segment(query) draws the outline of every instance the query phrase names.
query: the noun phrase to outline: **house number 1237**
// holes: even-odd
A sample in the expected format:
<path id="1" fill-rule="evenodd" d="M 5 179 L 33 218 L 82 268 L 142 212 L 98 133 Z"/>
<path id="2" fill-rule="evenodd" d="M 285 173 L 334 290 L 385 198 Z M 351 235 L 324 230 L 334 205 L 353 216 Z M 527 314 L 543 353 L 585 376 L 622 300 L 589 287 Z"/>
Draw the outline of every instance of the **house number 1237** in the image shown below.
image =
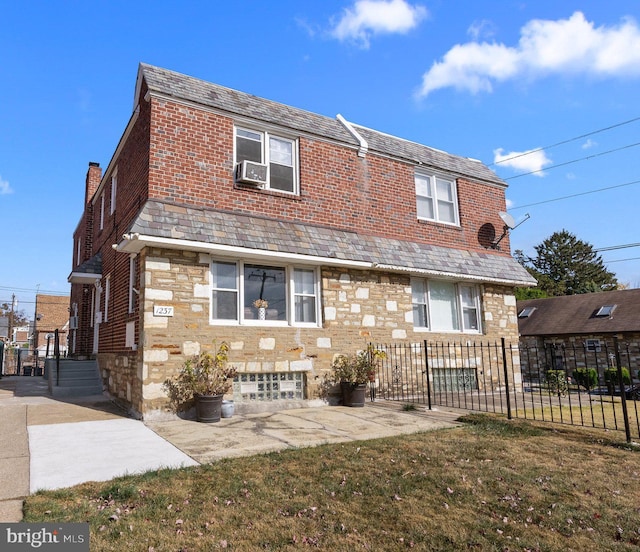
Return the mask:
<path id="1" fill-rule="evenodd" d="M 172 317 L 174 314 L 174 307 L 172 306 L 162 306 L 154 305 L 154 313 L 153 311 L 154 316 L 167 317 Z"/>

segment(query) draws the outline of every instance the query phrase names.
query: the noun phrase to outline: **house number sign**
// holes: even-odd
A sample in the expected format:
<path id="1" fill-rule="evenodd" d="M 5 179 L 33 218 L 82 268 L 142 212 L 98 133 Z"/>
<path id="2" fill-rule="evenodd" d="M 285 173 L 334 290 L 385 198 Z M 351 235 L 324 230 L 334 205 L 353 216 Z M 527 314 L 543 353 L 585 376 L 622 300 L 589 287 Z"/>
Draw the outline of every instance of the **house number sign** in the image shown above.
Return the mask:
<path id="1" fill-rule="evenodd" d="M 170 306 L 154 305 L 154 309 L 153 314 L 158 317 L 174 317 L 174 307 Z"/>

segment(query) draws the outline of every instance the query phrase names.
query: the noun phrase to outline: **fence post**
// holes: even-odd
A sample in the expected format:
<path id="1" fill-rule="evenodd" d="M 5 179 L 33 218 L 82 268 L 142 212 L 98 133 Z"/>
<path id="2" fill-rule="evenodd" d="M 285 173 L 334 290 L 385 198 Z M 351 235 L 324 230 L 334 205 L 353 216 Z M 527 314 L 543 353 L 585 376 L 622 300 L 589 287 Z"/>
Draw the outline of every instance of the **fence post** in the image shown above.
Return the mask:
<path id="1" fill-rule="evenodd" d="M 508 373 L 507 361 L 506 348 L 506 342 L 504 337 L 502 337 L 501 340 L 503 366 L 505 381 L 506 400 L 507 408 L 507 416 L 510 421 L 512 418 L 511 406 Z"/>
<path id="2" fill-rule="evenodd" d="M 621 396 L 621 400 L 623 413 L 626 437 L 627 443 L 631 443 L 631 436 L 629 419 L 626 398 L 626 392 L 623 379 L 618 337 L 614 336 L 614 342 L 615 354 L 617 369 L 619 388 Z"/>
<path id="3" fill-rule="evenodd" d="M 429 365 L 427 349 L 427 340 L 424 340 L 423 345 L 424 349 L 425 369 L 425 373 L 427 388 L 427 394 L 428 410 L 432 410 L 431 395 L 430 377 L 429 370 Z"/>
<path id="4" fill-rule="evenodd" d="M 54 331 L 54 353 L 56 360 L 56 386 L 59 386 L 60 359 L 59 338 L 59 330 L 56 328 Z"/>

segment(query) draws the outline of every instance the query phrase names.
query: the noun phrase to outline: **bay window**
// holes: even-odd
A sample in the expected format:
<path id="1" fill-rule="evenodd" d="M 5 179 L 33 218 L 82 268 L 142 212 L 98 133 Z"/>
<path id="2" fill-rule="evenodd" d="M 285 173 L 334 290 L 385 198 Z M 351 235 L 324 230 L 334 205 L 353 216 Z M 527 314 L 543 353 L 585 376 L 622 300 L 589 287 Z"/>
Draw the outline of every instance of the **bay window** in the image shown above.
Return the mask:
<path id="1" fill-rule="evenodd" d="M 468 284 L 437 280 L 428 280 L 421 278 L 411 278 L 413 313 L 413 320 L 414 328 L 433 331 L 452 332 L 480 332 L 479 317 L 480 310 L 479 295 L 476 286 Z"/>
<path id="2" fill-rule="evenodd" d="M 237 261 L 214 260 L 211 264 L 211 322 L 218 323 L 318 326 L 319 322 L 319 279 L 317 269 L 305 267 L 276 266 Z"/>

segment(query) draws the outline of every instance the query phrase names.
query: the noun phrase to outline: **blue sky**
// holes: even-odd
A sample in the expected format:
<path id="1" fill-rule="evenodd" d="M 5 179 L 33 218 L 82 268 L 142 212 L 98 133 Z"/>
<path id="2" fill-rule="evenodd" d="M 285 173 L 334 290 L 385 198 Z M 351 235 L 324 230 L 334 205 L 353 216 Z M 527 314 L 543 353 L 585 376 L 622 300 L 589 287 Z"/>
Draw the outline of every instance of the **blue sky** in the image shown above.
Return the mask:
<path id="1" fill-rule="evenodd" d="M 0 44 L 0 303 L 17 294 L 20 308 L 31 314 L 36 291 L 63 294 L 69 292 L 73 232 L 82 213 L 87 162 L 96 161 L 106 167 L 130 116 L 138 62 L 146 62 L 331 117 L 339 113 L 350 121 L 456 154 L 483 160 L 508 182 L 509 211 L 519 223 L 527 213 L 532 217 L 512 232 L 512 247 L 533 255 L 535 245 L 563 228 L 597 248 L 634 244 L 638 239 L 640 120 L 640 3 L 625 1 L 576 1 L 326 0 L 322 2 L 236 0 L 232 2 L 189 1 L 54 1 L 2 2 Z M 640 288 L 640 247 L 629 247 L 602 252 L 603 258 L 622 283 Z M 512 155 L 560 144 L 509 160 Z"/>

